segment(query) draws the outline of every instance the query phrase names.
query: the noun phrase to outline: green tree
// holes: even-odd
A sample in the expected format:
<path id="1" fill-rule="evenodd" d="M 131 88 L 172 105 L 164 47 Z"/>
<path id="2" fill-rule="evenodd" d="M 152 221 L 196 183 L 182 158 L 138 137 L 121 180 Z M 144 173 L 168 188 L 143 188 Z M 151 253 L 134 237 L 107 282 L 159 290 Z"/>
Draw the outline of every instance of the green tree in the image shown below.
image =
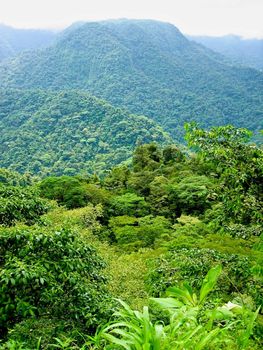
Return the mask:
<path id="1" fill-rule="evenodd" d="M 128 178 L 130 174 L 130 169 L 126 166 L 117 166 L 119 167 L 114 167 L 110 172 L 105 178 L 104 181 L 104 185 L 107 189 L 111 189 L 118 190 L 125 189 L 127 188 L 127 184 Z"/>
<path id="2" fill-rule="evenodd" d="M 189 214 L 200 214 L 210 207 L 210 200 L 209 196 L 211 192 L 212 184 L 210 180 L 205 176 L 197 176 L 189 176 L 182 180 L 177 184 L 169 186 L 169 200 L 172 206 L 174 205 L 177 210 L 178 214 L 184 213 Z"/>
<path id="3" fill-rule="evenodd" d="M 160 216 L 154 217 L 150 215 L 144 217 L 138 218 L 128 216 L 124 216 L 112 217 L 109 222 L 109 226 L 115 236 L 117 243 L 131 250 L 136 249 L 143 247 L 153 247 L 159 238 L 169 235 L 171 233 L 170 229 L 171 225 L 170 221 L 164 217 Z"/>
<path id="4" fill-rule="evenodd" d="M 165 164 L 170 164 L 178 162 L 182 162 L 185 158 L 185 157 L 181 150 L 175 145 L 169 145 L 165 147 L 164 148 L 162 152 L 164 165 Z"/>
<path id="5" fill-rule="evenodd" d="M 84 183 L 83 183 L 78 179 L 74 177 L 66 176 L 59 177 L 49 177 L 41 181 L 39 185 L 40 192 L 43 197 L 50 199 L 57 200 L 58 203 L 65 206 L 70 209 L 80 207 L 82 207 L 86 205 L 88 201 L 88 197 L 87 190 Z"/>
<path id="6" fill-rule="evenodd" d="M 146 202 L 144 198 L 139 196 L 134 193 L 125 193 L 125 194 L 117 196 L 115 196 L 111 199 L 110 204 L 109 213 L 114 216 L 119 216 L 126 215 L 138 217 L 141 217 L 146 215 L 149 214 L 149 206 Z"/>
<path id="7" fill-rule="evenodd" d="M 262 195 L 263 191 L 263 151 L 255 145 L 248 142 L 253 134 L 246 129 L 236 128 L 230 125 L 222 127 L 216 127 L 212 128 L 208 131 L 201 129 L 193 124 L 186 124 L 186 139 L 190 147 L 194 147 L 206 161 L 213 164 L 214 172 L 219 179 L 219 185 L 217 191 L 218 195 L 218 199 L 222 201 L 224 209 L 226 222 L 232 220 L 238 223 L 245 224 L 261 222 L 262 218 L 263 199 Z"/>
<path id="8" fill-rule="evenodd" d="M 32 177 L 28 174 L 26 174 L 22 175 L 16 172 L 8 170 L 9 169 L 0 168 L 0 184 L 2 183 L 3 185 L 22 186 L 27 186 L 32 184 Z"/>
<path id="9" fill-rule="evenodd" d="M 135 172 L 138 172 L 144 170 L 154 170 L 158 168 L 162 159 L 162 156 L 161 151 L 156 143 L 149 143 L 151 144 L 147 144 L 140 146 L 138 146 L 135 151 L 133 157 L 133 168 Z"/>

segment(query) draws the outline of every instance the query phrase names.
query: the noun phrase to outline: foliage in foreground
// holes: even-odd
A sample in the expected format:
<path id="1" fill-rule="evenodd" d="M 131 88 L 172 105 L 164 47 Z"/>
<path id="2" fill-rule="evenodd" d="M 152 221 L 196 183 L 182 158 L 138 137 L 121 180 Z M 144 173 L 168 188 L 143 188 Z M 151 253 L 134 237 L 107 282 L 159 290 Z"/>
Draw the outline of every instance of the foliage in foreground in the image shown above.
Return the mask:
<path id="1" fill-rule="evenodd" d="M 211 300 L 218 299 L 226 303 L 230 298 L 234 298 L 240 296 L 247 300 L 248 296 L 252 297 L 257 306 L 263 304 L 262 294 L 263 290 L 260 281 L 255 275 L 252 270 L 253 266 L 250 259 L 247 257 L 236 254 L 230 254 L 222 253 L 213 249 L 209 249 L 205 248 L 201 249 L 200 248 L 181 248 L 173 249 L 151 262 L 147 279 L 147 285 L 149 293 L 154 296 L 161 296 L 168 287 L 186 280 L 196 289 L 200 288 L 202 279 L 204 278 L 210 267 L 220 263 L 224 268 L 223 272 L 218 281 L 217 288 L 213 291 Z"/>
<path id="2" fill-rule="evenodd" d="M 39 319 L 48 317 L 58 322 L 63 321 L 71 324 L 78 329 L 94 329 L 106 316 L 110 299 L 105 288 L 105 278 L 101 272 L 105 265 L 101 259 L 97 256 L 96 251 L 83 241 L 78 233 L 67 229 L 54 230 L 41 228 L 16 227 L 11 229 L 0 228 L 0 327 L 2 337 L 8 329 L 25 319 L 33 317 Z"/>
<path id="3" fill-rule="evenodd" d="M 249 339 L 253 332 L 254 323 L 259 310 L 252 312 L 237 304 L 230 303 L 226 304 L 222 307 L 218 307 L 204 311 L 203 307 L 209 293 L 213 290 L 222 269 L 220 265 L 209 270 L 203 281 L 198 295 L 194 293 L 189 284 L 185 282 L 181 288 L 177 287 L 172 287 L 168 289 L 166 298 L 156 298 L 151 300 L 159 305 L 160 309 L 169 313 L 169 321 L 165 324 L 159 320 L 154 322 L 152 320 L 152 316 L 147 307 L 144 307 L 142 312 L 134 311 L 125 303 L 121 302 L 122 306 L 121 310 L 115 312 L 116 321 L 99 331 L 96 337 L 104 339 L 110 344 L 115 344 L 121 349 L 132 350 L 147 349 L 151 350 L 208 349 L 246 349 L 249 345 Z M 105 348 L 111 348 L 111 346 L 105 346 Z"/>
<path id="4" fill-rule="evenodd" d="M 169 319 L 165 322 L 159 318 L 154 322 L 152 313 L 146 305 L 141 312 L 133 310 L 124 302 L 120 300 L 121 308 L 113 313 L 113 321 L 99 328 L 94 336 L 86 336 L 86 340 L 80 348 L 73 338 L 55 338 L 55 343 L 51 344 L 49 348 L 66 349 L 77 349 L 82 350 L 95 349 L 156 350 L 177 350 L 228 349 L 258 349 L 257 345 L 251 339 L 259 309 L 253 312 L 244 305 L 229 302 L 220 307 L 204 308 L 208 295 L 214 288 L 222 269 L 219 264 L 208 271 L 197 295 L 186 281 L 181 287 L 172 287 L 167 290 L 167 298 L 152 298 L 152 302 L 159 307 L 159 311 L 165 312 Z M 26 350 L 22 344 L 14 341 L 12 346 L 12 342 L 7 343 L 2 349 Z M 41 338 L 37 345 L 41 346 Z"/>

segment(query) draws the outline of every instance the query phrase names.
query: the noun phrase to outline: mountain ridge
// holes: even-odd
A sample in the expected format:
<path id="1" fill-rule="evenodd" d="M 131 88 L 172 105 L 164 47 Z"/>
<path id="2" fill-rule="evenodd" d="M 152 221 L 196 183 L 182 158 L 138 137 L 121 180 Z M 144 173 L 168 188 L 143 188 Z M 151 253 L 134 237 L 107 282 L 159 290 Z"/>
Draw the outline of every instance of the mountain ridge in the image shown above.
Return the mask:
<path id="1" fill-rule="evenodd" d="M 51 30 L 41 29 L 20 29 L 16 28 L 0 23 L 0 62 L 3 60 L 8 59 L 22 52 L 27 50 L 31 50 L 49 46 L 52 43 L 56 36 L 55 32 Z"/>
<path id="2" fill-rule="evenodd" d="M 261 70 L 263 70 L 263 39 L 245 39 L 239 36 L 235 35 L 227 35 L 223 36 L 216 37 L 210 36 L 187 36 L 189 39 L 201 44 L 214 51 L 223 55 L 228 58 L 232 60 L 234 64 L 238 64 Z"/>
<path id="3" fill-rule="evenodd" d="M 233 124 L 239 127 L 248 127 L 255 131 L 262 129 L 263 111 L 262 92 L 263 88 L 263 74 L 253 69 L 236 67 L 223 60 L 221 56 L 202 46 L 189 41 L 176 27 L 171 24 L 149 20 L 120 20 L 116 21 L 88 22 L 61 34 L 56 42 L 48 48 L 25 54 L 0 66 L 0 86 L 16 88 L 36 88 L 56 90 L 73 89 L 87 90 L 93 95 L 108 101 L 114 106 L 126 108 L 136 114 L 143 114 L 159 122 L 167 131 L 171 131 L 176 139 L 182 140 L 184 122 L 194 120 L 206 127 L 214 125 Z"/>

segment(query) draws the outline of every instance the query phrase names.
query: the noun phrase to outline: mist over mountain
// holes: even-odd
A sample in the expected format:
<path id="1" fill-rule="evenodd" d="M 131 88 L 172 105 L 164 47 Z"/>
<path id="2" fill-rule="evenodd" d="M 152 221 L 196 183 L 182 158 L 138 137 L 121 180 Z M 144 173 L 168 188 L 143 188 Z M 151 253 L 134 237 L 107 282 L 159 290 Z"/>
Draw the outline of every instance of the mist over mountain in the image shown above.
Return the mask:
<path id="1" fill-rule="evenodd" d="M 233 35 L 228 35 L 220 37 L 204 36 L 187 36 L 188 38 L 197 42 L 205 46 L 210 49 L 222 54 L 231 59 L 236 63 L 258 69 L 263 70 L 263 39 L 244 39 L 241 37 Z"/>
<path id="2" fill-rule="evenodd" d="M 18 54 L 26 50 L 31 50 L 46 47 L 52 43 L 56 35 L 56 33 L 50 30 L 30 29 L 19 29 L 4 25 L 0 23 L 0 61 L 9 58 Z"/>
<path id="3" fill-rule="evenodd" d="M 127 107 L 132 113 L 145 115 L 157 121 L 177 139 L 182 139 L 184 122 L 194 120 L 198 121 L 204 126 L 219 125 L 231 123 L 237 126 L 245 126 L 254 130 L 262 129 L 263 103 L 262 98 L 263 74 L 253 69 L 236 67 L 230 63 L 220 55 L 198 44 L 188 40 L 174 25 L 151 20 L 117 20 L 113 21 L 91 22 L 67 29 L 61 34 L 54 44 L 45 49 L 25 53 L 16 58 L 0 65 L 0 87 L 53 89 L 54 90 L 73 89 L 82 89 L 108 101 L 115 106 Z"/>

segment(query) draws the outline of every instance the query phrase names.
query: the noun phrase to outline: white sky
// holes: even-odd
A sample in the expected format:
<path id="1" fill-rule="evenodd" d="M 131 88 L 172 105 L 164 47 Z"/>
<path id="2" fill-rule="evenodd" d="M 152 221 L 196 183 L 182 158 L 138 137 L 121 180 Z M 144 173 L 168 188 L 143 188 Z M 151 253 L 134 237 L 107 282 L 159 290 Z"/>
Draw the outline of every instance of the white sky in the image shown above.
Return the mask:
<path id="1" fill-rule="evenodd" d="M 237 34 L 246 37 L 259 37 L 263 38 L 263 0 L 0 0 L 0 22 L 20 28 L 59 28 L 67 26 L 76 21 L 85 20 L 97 20 L 113 18 L 140 18 L 155 19 L 169 22 L 175 24 L 183 33 L 203 35 L 203 34 L 214 35 Z"/>

